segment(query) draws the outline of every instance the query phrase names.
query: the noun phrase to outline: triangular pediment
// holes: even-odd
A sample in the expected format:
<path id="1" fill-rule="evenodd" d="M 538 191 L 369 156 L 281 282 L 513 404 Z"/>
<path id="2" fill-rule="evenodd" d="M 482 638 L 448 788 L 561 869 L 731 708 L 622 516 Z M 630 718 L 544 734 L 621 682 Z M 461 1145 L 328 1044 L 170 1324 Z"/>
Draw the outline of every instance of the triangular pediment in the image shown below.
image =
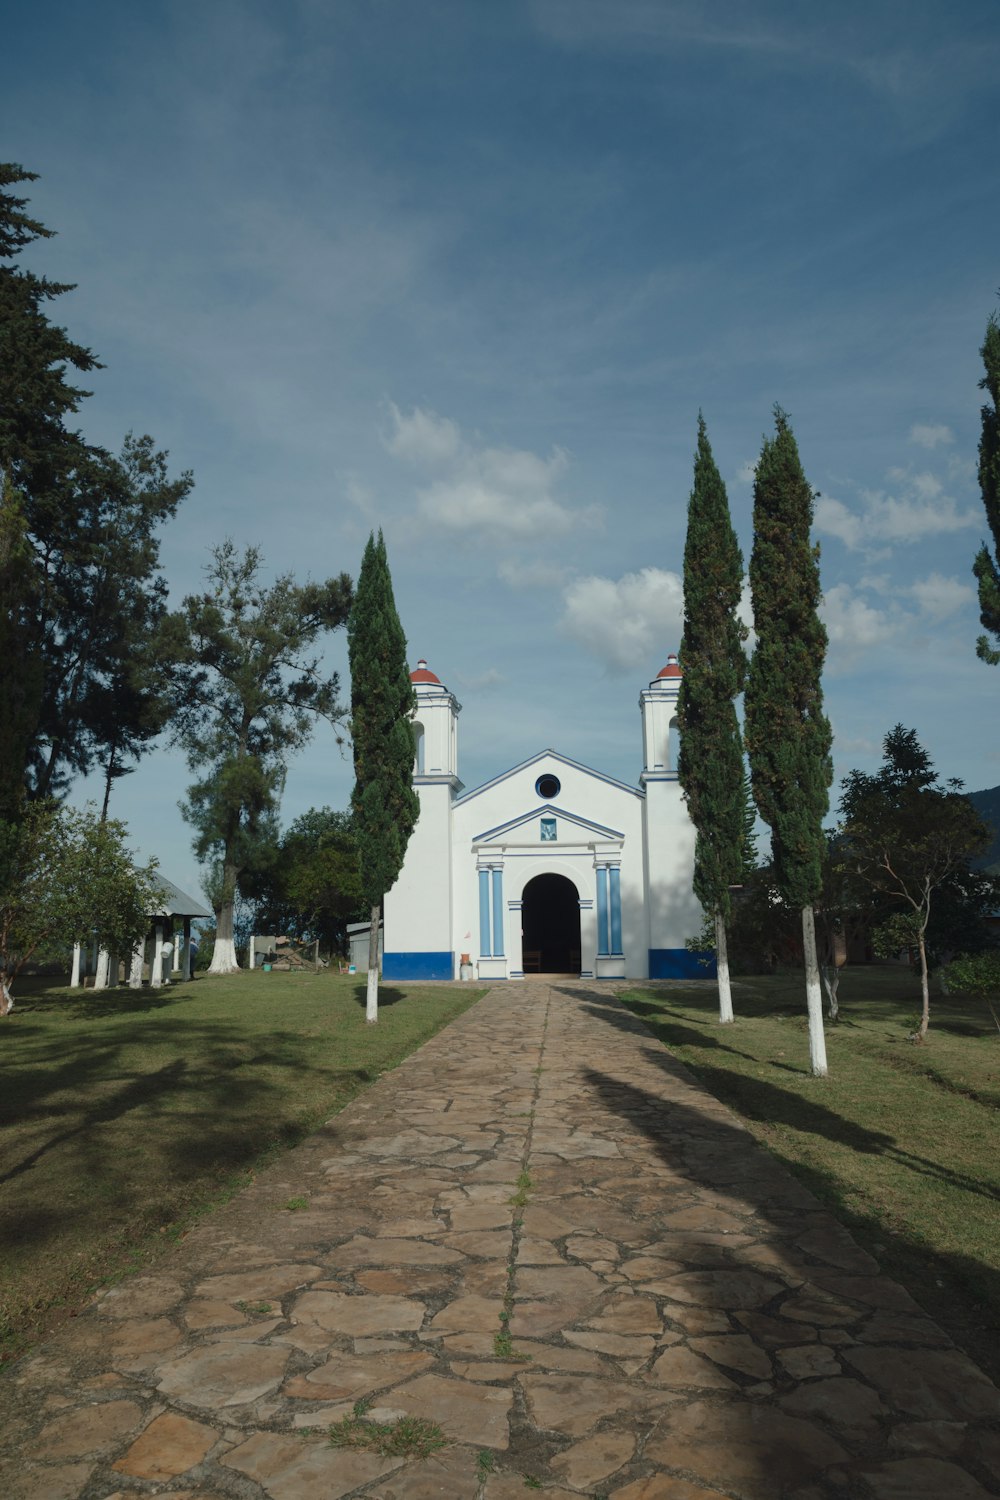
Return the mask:
<path id="1" fill-rule="evenodd" d="M 566 829 L 572 829 L 571 843 L 603 842 L 621 842 L 625 836 L 622 831 L 611 828 L 552 803 L 539 803 L 523 813 L 473 837 L 473 844 L 506 843 L 540 843 L 539 826 L 542 818 L 553 818 L 563 833 L 556 842 L 544 847 L 558 848 L 558 844 L 567 842 Z"/>
<path id="2" fill-rule="evenodd" d="M 534 767 L 551 762 L 585 773 L 589 777 L 643 800 L 644 792 L 639 789 L 551 749 L 547 749 L 537 753 L 515 766 L 456 798 L 455 807 L 467 803 L 506 781 Z"/>

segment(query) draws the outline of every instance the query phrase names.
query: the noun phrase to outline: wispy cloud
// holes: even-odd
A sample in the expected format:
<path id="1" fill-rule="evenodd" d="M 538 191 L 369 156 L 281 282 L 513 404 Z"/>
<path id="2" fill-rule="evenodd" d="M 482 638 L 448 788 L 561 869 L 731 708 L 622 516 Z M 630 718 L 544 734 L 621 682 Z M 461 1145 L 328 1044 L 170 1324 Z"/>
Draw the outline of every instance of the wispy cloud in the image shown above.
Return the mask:
<path id="1" fill-rule="evenodd" d="M 817 531 L 837 538 L 852 550 L 876 549 L 886 544 L 912 543 L 974 525 L 978 518 L 975 510 L 961 507 L 954 497 L 946 494 L 941 479 L 928 470 L 912 471 L 894 467 L 887 476 L 894 483 L 894 490 L 861 490 L 861 507 L 854 509 L 835 497 L 823 495 L 816 501 L 814 523 Z"/>
<path id="2" fill-rule="evenodd" d="M 851 669 L 861 660 L 884 648 L 907 649 L 914 639 L 975 604 L 975 594 L 971 585 L 956 577 L 933 573 L 902 586 L 881 575 L 861 576 L 854 582 L 841 582 L 826 590 L 819 610 L 829 635 L 829 668 L 833 676 Z"/>
<path id="3" fill-rule="evenodd" d="M 825 592 L 819 612 L 828 632 L 830 653 L 829 662 L 831 672 L 836 673 L 850 668 L 865 654 L 892 641 L 898 634 L 902 623 L 899 613 L 873 606 L 850 583 L 840 583 Z"/>
<path id="4" fill-rule="evenodd" d="M 948 577 L 933 572 L 927 578 L 915 581 L 908 591 L 917 602 L 923 615 L 933 621 L 940 621 L 975 603 L 976 593 L 972 585 L 955 577 Z"/>
<path id="5" fill-rule="evenodd" d="M 933 449 L 941 445 L 951 445 L 954 441 L 954 435 L 949 427 L 943 424 L 914 424 L 910 431 L 910 441 L 927 449 Z"/>
<path id="6" fill-rule="evenodd" d="M 560 537 L 579 527 L 592 528 L 600 524 L 600 513 L 595 507 L 575 508 L 554 493 L 570 467 L 567 451 L 555 446 L 547 458 L 525 449 L 482 446 L 463 438 L 457 424 L 430 411 L 417 408 L 407 416 L 390 404 L 392 429 L 385 442 L 390 453 L 409 466 L 419 469 L 429 479 L 417 491 L 417 513 L 424 522 L 440 530 L 469 535 L 478 534 L 512 542 L 528 538 L 538 541 Z"/>
<path id="7" fill-rule="evenodd" d="M 679 574 L 650 566 L 617 579 L 594 575 L 576 578 L 564 591 L 564 611 L 559 627 L 582 646 L 590 656 L 612 672 L 640 672 L 659 668 L 669 651 L 678 649 L 683 621 L 683 587 Z"/>

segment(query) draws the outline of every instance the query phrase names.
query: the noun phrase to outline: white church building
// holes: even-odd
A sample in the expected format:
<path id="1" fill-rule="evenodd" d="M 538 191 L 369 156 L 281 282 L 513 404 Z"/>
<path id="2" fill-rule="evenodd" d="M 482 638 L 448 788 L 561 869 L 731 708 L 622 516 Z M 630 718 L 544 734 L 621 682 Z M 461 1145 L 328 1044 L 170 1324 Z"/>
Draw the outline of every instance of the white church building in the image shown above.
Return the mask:
<path id="1" fill-rule="evenodd" d="M 457 726 L 461 705 L 422 659 L 411 675 L 416 695 L 414 784 L 421 808 L 398 881 L 385 898 L 383 978 L 387 980 L 452 980 L 469 963 L 478 980 L 519 980 L 541 973 L 587 978 L 706 977 L 710 972 L 683 945 L 701 926 L 701 908 L 691 889 L 695 835 L 672 761 L 677 736 L 676 713 L 681 671 L 674 656 L 640 695 L 643 767 L 637 788 L 547 749 L 468 792 L 459 778 Z"/>

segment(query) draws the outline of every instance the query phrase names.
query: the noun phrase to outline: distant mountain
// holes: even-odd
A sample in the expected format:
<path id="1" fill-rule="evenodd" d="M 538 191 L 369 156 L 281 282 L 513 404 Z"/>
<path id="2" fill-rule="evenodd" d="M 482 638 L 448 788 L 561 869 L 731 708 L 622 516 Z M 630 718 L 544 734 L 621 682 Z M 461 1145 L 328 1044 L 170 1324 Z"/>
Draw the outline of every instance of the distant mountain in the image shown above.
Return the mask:
<path id="1" fill-rule="evenodd" d="M 984 820 L 991 825 L 994 837 L 989 849 L 973 863 L 975 867 L 984 869 L 990 874 L 1000 874 L 1000 786 L 966 794 Z"/>

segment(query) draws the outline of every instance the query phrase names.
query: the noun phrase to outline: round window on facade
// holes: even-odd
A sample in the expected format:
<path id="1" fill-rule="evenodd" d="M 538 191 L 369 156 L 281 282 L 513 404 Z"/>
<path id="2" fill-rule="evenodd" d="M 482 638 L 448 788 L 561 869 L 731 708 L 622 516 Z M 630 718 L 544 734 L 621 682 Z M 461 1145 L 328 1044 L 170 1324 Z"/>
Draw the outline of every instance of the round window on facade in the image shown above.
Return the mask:
<path id="1" fill-rule="evenodd" d="M 536 783 L 536 791 L 543 799 L 550 800 L 559 794 L 561 787 L 560 780 L 549 773 L 540 777 Z"/>

